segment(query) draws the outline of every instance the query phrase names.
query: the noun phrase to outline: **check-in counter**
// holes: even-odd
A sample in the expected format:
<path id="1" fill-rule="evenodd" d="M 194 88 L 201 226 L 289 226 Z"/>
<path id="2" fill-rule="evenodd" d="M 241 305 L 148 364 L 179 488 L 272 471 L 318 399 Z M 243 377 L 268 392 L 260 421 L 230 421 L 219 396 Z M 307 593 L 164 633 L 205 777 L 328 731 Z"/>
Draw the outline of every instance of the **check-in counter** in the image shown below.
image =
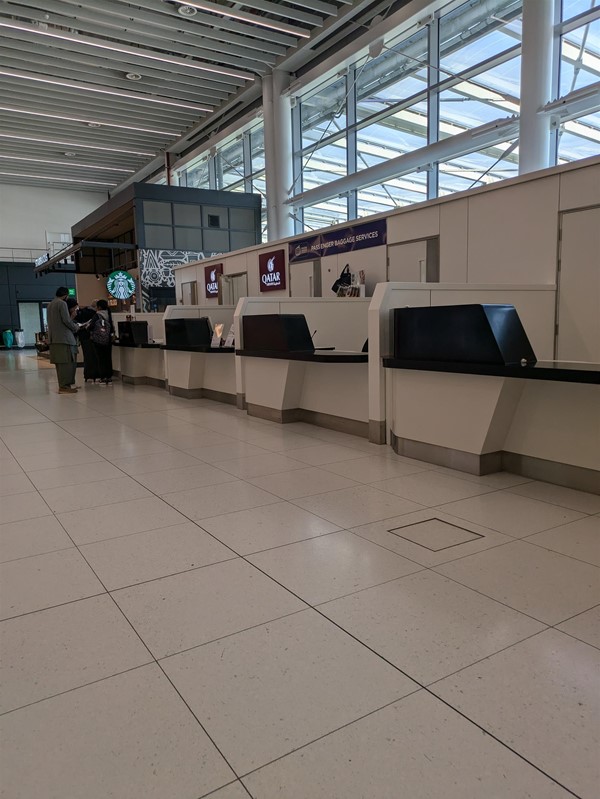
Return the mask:
<path id="1" fill-rule="evenodd" d="M 503 314 L 486 326 L 473 322 L 476 317 L 483 323 L 482 305 L 441 308 L 411 308 L 394 310 L 394 356 L 382 360 L 388 375 L 388 421 L 393 449 L 399 454 L 475 474 L 485 474 L 504 470 L 590 492 L 600 493 L 600 365 L 537 361 L 523 330 L 515 329 L 514 320 Z M 474 310 L 465 321 L 464 309 Z M 421 321 L 413 322 L 417 311 Z M 508 306 L 487 306 L 492 309 Z"/>
<path id="2" fill-rule="evenodd" d="M 245 402 L 249 414 L 281 423 L 303 421 L 338 430 L 364 436 L 368 436 L 368 354 L 358 351 L 345 351 L 332 348 L 315 349 L 306 319 L 303 314 L 262 314 L 242 316 L 241 328 L 242 347 L 235 352 L 243 363 Z"/>
<path id="3" fill-rule="evenodd" d="M 162 349 L 167 387 L 171 394 L 188 398 L 203 397 L 235 405 L 237 395 L 234 347 L 211 347 L 213 325 L 223 324 L 223 339 L 227 336 L 233 321 L 234 306 L 174 306 L 165 312 L 165 344 Z M 211 324 L 204 326 L 200 322 L 204 319 L 209 319 Z"/>

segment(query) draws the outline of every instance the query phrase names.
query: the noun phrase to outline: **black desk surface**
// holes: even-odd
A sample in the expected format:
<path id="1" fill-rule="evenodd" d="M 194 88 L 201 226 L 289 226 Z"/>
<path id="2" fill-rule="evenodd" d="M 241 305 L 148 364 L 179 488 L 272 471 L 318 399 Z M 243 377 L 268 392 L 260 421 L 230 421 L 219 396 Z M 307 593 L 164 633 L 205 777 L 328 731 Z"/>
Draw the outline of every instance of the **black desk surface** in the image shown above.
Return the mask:
<path id="1" fill-rule="evenodd" d="M 600 364 L 551 361 L 538 361 L 535 365 L 519 366 L 505 366 L 471 363 L 435 362 L 429 362 L 383 358 L 384 367 L 394 369 L 401 369 L 498 376 L 514 378 L 594 384 L 600 384 Z"/>
<path id="2" fill-rule="evenodd" d="M 125 348 L 134 348 L 155 349 L 160 348 L 163 345 L 156 343 L 130 344 L 126 343 L 122 343 L 118 341 L 114 341 L 114 346 Z"/>
<path id="3" fill-rule="evenodd" d="M 169 351 L 194 352 L 198 353 L 209 354 L 230 353 L 234 353 L 235 351 L 234 347 L 226 347 L 214 348 L 204 345 L 161 345 L 161 349 Z"/>
<path id="4" fill-rule="evenodd" d="M 368 363 L 368 354 L 359 352 L 347 352 L 335 350 L 297 351 L 289 352 L 283 351 L 255 350 L 236 350 L 236 355 L 247 357 L 278 359 L 319 363 Z"/>

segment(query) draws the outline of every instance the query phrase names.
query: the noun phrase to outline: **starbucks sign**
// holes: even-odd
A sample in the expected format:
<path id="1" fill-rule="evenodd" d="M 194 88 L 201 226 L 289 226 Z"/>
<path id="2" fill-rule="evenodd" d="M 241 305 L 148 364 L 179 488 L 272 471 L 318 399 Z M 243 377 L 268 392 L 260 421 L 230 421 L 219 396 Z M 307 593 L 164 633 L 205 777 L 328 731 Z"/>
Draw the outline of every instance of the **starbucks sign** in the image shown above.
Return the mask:
<path id="1" fill-rule="evenodd" d="M 135 281 L 127 271 L 119 270 L 111 273 L 107 279 L 107 290 L 112 296 L 119 300 L 125 300 L 130 298 L 135 292 L 136 288 Z"/>

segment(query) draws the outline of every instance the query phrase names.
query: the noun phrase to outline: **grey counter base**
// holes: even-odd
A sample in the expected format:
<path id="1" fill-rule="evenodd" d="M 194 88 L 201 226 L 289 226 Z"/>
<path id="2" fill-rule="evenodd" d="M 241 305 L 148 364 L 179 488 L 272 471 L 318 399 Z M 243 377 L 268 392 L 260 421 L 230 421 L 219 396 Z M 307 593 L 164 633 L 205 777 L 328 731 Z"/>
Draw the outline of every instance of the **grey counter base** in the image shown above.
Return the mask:
<path id="1" fill-rule="evenodd" d="M 138 376 L 134 377 L 121 374 L 121 379 L 124 384 L 139 385 L 148 385 L 166 389 L 166 381 L 162 379 L 145 376 Z"/>
<path id="2" fill-rule="evenodd" d="M 392 431 L 391 436 L 391 447 L 399 455 L 450 468 L 474 475 L 483 475 L 504 471 L 574 489 L 596 494 L 600 494 L 600 471 L 505 451 L 498 451 L 481 455 L 398 437 Z"/>
<path id="3" fill-rule="evenodd" d="M 166 387 L 171 395 L 183 398 L 192 399 L 196 399 L 203 398 L 212 400 L 227 404 L 236 405 L 237 399 L 236 395 L 205 388 L 188 389 L 175 386 L 167 385 Z"/>
<path id="4" fill-rule="evenodd" d="M 282 410 L 248 403 L 247 408 L 248 415 L 283 424 L 295 422 L 305 422 L 316 426 L 366 438 L 369 438 L 369 423 L 305 409 L 298 408 Z"/>

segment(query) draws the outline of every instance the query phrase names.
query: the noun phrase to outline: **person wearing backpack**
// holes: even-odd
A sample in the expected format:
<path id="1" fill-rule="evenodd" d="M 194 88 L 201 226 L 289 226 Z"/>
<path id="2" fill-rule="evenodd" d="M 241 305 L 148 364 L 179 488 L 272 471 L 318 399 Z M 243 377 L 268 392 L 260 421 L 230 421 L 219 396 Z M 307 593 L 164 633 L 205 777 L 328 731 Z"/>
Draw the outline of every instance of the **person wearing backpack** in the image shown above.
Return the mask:
<path id="1" fill-rule="evenodd" d="M 113 325 L 108 308 L 108 302 L 104 299 L 99 299 L 96 304 L 97 309 L 96 313 L 89 324 L 89 331 L 90 339 L 93 344 L 96 355 L 97 363 L 98 375 L 101 385 L 112 385 L 112 376 L 113 372 L 112 361 L 112 343 L 114 336 L 114 332 Z"/>

